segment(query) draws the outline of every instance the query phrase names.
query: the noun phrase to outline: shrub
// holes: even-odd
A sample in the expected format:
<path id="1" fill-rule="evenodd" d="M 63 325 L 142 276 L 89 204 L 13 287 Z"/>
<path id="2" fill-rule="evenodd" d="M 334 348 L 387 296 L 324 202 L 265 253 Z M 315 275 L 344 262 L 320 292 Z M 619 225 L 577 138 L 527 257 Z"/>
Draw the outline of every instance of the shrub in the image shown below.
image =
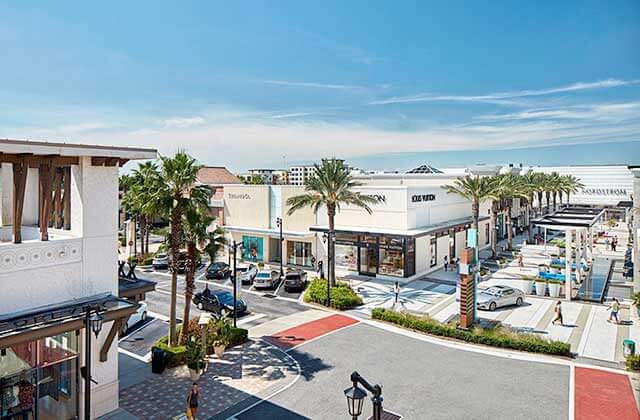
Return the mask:
<path id="1" fill-rule="evenodd" d="M 632 295 L 633 305 L 640 307 L 640 292 L 636 292 L 636 293 Z"/>
<path id="2" fill-rule="evenodd" d="M 187 341 L 186 350 L 186 361 L 188 368 L 196 370 L 201 370 L 204 366 L 202 355 L 202 347 L 199 341 L 194 337 L 189 337 Z"/>
<path id="3" fill-rule="evenodd" d="M 164 350 L 165 354 L 165 360 L 166 366 L 170 368 L 180 366 L 186 364 L 186 359 L 187 351 L 186 346 L 182 346 L 170 347 L 168 344 L 168 337 L 166 336 L 160 339 L 156 342 L 152 348 L 158 348 Z"/>
<path id="4" fill-rule="evenodd" d="M 233 347 L 245 343 L 248 339 L 248 330 L 246 329 L 236 327 L 232 327 L 230 332 L 229 343 L 229 347 Z"/>
<path id="5" fill-rule="evenodd" d="M 351 309 L 357 306 L 362 305 L 363 301 L 353 290 L 349 285 L 343 282 L 337 282 L 335 286 L 331 290 L 331 307 L 341 310 Z M 327 299 L 327 281 L 329 280 L 316 278 L 311 280 L 311 282 L 304 295 L 304 301 L 326 305 Z"/>
<path id="6" fill-rule="evenodd" d="M 470 330 L 462 330 L 453 325 L 443 324 L 430 318 L 416 316 L 376 307 L 372 312 L 372 318 L 388 322 L 419 331 L 439 336 L 447 337 L 473 343 L 503 348 L 562 356 L 571 356 L 570 345 L 559 341 L 550 341 L 533 334 L 518 333 L 502 327 L 497 327 L 490 330 L 475 327 Z"/>
<path id="7" fill-rule="evenodd" d="M 640 354 L 634 354 L 636 355 L 631 355 L 626 358 L 626 366 L 627 370 L 632 371 L 640 371 Z"/>

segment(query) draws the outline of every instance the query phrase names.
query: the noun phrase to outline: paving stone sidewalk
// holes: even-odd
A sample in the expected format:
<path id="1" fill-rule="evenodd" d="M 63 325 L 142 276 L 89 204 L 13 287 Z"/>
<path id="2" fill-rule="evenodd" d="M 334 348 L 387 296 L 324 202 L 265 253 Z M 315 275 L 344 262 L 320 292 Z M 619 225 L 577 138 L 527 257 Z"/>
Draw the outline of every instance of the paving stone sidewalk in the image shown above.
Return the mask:
<path id="1" fill-rule="evenodd" d="M 207 419 L 231 407 L 247 398 L 266 395 L 294 380 L 298 372 L 295 362 L 263 341 L 251 341 L 241 346 L 227 350 L 222 360 L 218 359 L 214 356 L 210 359 L 208 370 L 202 376 L 198 382 L 201 392 L 200 406 L 198 412 L 198 418 Z M 186 365 L 165 371 L 162 375 L 156 375 L 140 383 L 120 391 L 120 406 L 122 410 L 138 419 L 166 419 L 183 418 L 186 410 L 186 398 L 192 382 Z"/>

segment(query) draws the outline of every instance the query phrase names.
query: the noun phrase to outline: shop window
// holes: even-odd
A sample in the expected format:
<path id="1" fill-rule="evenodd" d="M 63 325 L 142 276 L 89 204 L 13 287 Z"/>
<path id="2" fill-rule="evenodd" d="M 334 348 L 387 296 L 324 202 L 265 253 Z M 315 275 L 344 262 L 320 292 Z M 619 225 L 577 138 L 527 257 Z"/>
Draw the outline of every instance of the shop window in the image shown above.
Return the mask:
<path id="1" fill-rule="evenodd" d="M 437 238 L 431 236 L 430 241 L 430 267 L 433 267 L 437 265 Z"/>
<path id="2" fill-rule="evenodd" d="M 415 274 L 415 238 L 406 238 L 405 266 L 404 277 L 409 277 Z"/>
<path id="3" fill-rule="evenodd" d="M 347 245 L 335 244 L 335 253 L 336 265 L 341 266 L 349 270 L 354 271 L 358 271 L 358 247 L 354 245 Z"/>
<path id="4" fill-rule="evenodd" d="M 294 265 L 312 267 L 312 247 L 311 243 L 306 242 L 292 241 L 287 241 L 287 264 Z"/>
<path id="5" fill-rule="evenodd" d="M 279 263 L 281 260 L 281 242 L 279 238 L 269 238 L 269 258 L 271 262 L 275 262 Z"/>
<path id="6" fill-rule="evenodd" d="M 378 271 L 380 274 L 399 277 L 404 277 L 404 257 L 402 249 L 393 249 L 379 248 L 379 267 Z"/>
<path id="7" fill-rule="evenodd" d="M 356 244 L 358 241 L 358 235 L 354 234 L 340 233 L 336 233 L 335 235 L 336 239 L 336 243 L 351 244 Z"/>
<path id="8" fill-rule="evenodd" d="M 393 247 L 398 248 L 402 248 L 403 246 L 403 237 L 384 236 L 380 238 L 380 246 Z"/>
<path id="9" fill-rule="evenodd" d="M 263 261 L 263 238 L 251 236 L 243 236 L 243 258 L 244 260 L 256 262 Z"/>

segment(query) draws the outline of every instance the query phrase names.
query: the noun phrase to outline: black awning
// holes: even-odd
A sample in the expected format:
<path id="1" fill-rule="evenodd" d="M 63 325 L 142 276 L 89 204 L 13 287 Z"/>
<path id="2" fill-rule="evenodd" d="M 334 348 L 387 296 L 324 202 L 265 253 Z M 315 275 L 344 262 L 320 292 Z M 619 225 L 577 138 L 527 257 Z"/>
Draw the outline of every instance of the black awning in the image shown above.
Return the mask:
<path id="1" fill-rule="evenodd" d="M 155 290 L 156 282 L 144 279 L 131 279 L 119 277 L 119 298 L 125 298 L 132 297 L 143 293 L 150 292 Z"/>

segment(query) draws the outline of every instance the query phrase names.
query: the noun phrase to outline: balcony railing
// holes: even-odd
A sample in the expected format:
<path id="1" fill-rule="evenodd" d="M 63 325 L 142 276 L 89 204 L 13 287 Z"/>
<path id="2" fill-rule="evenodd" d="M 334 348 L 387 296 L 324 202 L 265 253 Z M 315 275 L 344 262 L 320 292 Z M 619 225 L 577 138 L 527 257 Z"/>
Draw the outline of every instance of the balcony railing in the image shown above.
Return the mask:
<path id="1" fill-rule="evenodd" d="M 82 239 L 69 234 L 71 232 L 58 229 L 49 229 L 49 241 L 41 241 L 38 227 L 22 226 L 23 242 L 18 244 L 12 243 L 12 226 L 0 227 L 0 273 L 5 273 L 71 263 L 82 261 Z"/>

